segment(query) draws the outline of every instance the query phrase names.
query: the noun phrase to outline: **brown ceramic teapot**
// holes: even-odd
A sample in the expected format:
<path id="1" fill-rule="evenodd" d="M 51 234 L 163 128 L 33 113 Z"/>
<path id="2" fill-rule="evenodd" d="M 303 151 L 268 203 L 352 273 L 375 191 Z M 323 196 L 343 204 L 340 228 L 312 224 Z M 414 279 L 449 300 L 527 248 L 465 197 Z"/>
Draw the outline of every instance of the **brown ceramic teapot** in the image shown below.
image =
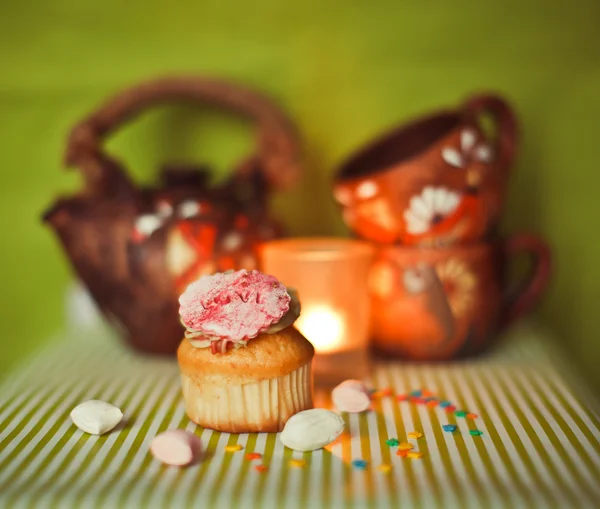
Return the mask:
<path id="1" fill-rule="evenodd" d="M 291 122 L 269 99 L 258 93 L 228 82 L 192 77 L 175 77 L 155 80 L 135 86 L 113 97 L 72 129 L 67 145 L 66 164 L 81 171 L 85 181 L 85 190 L 72 196 L 59 198 L 43 216 L 44 221 L 55 230 L 78 276 L 84 283 L 105 317 L 118 328 L 129 344 L 138 350 L 164 354 L 174 353 L 183 334 L 178 318 L 177 297 L 187 284 L 203 274 L 231 269 L 254 268 L 256 261 L 255 250 L 259 242 L 281 235 L 281 227 L 267 212 L 267 197 L 270 190 L 283 188 L 294 182 L 299 172 L 299 145 L 296 132 Z M 256 151 L 237 165 L 228 181 L 216 187 L 208 185 L 208 173 L 205 168 L 165 166 L 156 187 L 138 187 L 128 176 L 124 165 L 105 152 L 102 143 L 110 134 L 148 108 L 163 103 L 180 101 L 211 103 L 250 118 L 258 131 Z"/>

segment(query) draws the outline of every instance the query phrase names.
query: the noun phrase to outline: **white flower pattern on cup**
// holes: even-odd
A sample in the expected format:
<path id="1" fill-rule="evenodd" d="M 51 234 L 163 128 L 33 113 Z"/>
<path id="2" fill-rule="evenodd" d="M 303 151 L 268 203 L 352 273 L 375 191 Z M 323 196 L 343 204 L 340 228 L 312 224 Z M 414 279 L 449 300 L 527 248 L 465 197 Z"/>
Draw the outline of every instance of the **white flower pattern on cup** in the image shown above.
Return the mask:
<path id="1" fill-rule="evenodd" d="M 477 278 L 469 268 L 465 262 L 455 258 L 451 258 L 443 262 L 436 265 L 436 271 L 440 280 L 444 287 L 448 299 L 453 312 L 456 317 L 461 316 L 471 308 L 474 300 L 474 294 L 477 284 Z"/>
<path id="2" fill-rule="evenodd" d="M 378 187 L 376 183 L 368 180 L 358 185 L 355 191 L 357 197 L 362 200 L 370 199 L 374 197 L 378 194 Z"/>
<path id="3" fill-rule="evenodd" d="M 455 211 L 460 203 L 461 199 L 459 194 L 443 187 L 433 187 L 429 186 L 424 188 L 421 194 L 412 197 L 409 202 L 409 207 L 404 213 L 404 217 L 408 233 L 415 235 L 423 234 L 430 230 L 434 225 L 438 224 Z"/>
<path id="4" fill-rule="evenodd" d="M 460 139 L 460 150 L 450 147 L 443 147 L 441 154 L 444 161 L 451 166 L 458 168 L 466 168 L 472 160 L 485 163 L 491 163 L 493 158 L 492 148 L 484 141 L 477 141 L 477 134 L 475 130 L 468 128 L 461 130 Z"/>

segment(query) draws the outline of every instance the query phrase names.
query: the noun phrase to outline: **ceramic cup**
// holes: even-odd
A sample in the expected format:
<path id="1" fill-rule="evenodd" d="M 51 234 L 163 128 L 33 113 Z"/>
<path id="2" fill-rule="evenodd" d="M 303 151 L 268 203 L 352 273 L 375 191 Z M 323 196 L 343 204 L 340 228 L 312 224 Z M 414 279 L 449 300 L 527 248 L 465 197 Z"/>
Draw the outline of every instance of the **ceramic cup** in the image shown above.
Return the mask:
<path id="1" fill-rule="evenodd" d="M 371 299 L 371 322 L 372 344 L 376 351 L 418 360 L 444 360 L 478 353 L 490 345 L 500 330 L 532 309 L 544 291 L 551 273 L 551 255 L 547 244 L 536 235 L 522 234 L 495 242 L 437 248 L 420 248 L 401 246 L 380 246 L 369 276 L 369 288 Z M 507 272 L 510 264 L 521 254 L 531 257 L 530 269 L 515 288 L 509 284 Z"/>
<path id="2" fill-rule="evenodd" d="M 456 110 L 443 111 L 392 130 L 348 158 L 337 171 L 334 184 L 334 197 L 343 209 L 344 221 L 358 236 L 378 242 L 428 246 L 448 245 L 468 241 L 480 241 L 492 236 L 500 216 L 507 186 L 510 167 L 516 151 L 517 125 L 512 109 L 501 97 L 490 95 L 473 96 Z M 483 127 L 486 115 L 492 118 L 495 134 L 490 136 Z"/>

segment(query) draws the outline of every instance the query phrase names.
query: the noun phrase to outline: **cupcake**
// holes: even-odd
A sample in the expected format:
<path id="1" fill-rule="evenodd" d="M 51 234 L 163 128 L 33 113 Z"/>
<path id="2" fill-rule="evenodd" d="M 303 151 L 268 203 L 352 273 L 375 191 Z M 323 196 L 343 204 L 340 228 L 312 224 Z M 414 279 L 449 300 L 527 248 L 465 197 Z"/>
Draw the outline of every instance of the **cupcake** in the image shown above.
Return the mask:
<path id="1" fill-rule="evenodd" d="M 240 270 L 206 276 L 189 285 L 179 299 L 181 320 L 186 329 L 185 338 L 177 351 L 186 411 L 190 419 L 201 426 L 224 432 L 280 432 L 289 418 L 300 411 L 312 408 L 312 383 L 311 364 L 315 349 L 292 325 L 300 314 L 300 306 L 296 293 L 283 285 L 274 277 L 255 271 Z"/>

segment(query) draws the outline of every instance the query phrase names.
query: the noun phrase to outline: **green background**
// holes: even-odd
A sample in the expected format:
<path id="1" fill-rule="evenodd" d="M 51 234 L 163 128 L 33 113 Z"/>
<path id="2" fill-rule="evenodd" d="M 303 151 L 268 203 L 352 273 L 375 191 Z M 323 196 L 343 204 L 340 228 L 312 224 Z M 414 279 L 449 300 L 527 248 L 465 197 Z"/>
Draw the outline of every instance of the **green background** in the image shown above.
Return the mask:
<path id="1" fill-rule="evenodd" d="M 273 202 L 294 234 L 346 234 L 329 191 L 330 176 L 341 158 L 385 128 L 441 106 L 456 104 L 472 91 L 493 89 L 505 94 L 515 104 L 522 120 L 523 138 L 521 154 L 514 171 L 504 231 L 535 230 L 546 236 L 555 247 L 556 269 L 553 282 L 539 313 L 600 389 L 600 323 L 597 310 L 600 299 L 600 245 L 596 232 L 600 215 L 600 149 L 600 4 L 597 0 L 472 2 L 464 0 L 373 2 L 346 0 L 326 1 L 180 2 L 142 2 L 62 0 L 3 2 L 0 8 L 0 200 L 2 228 L 1 354 L 0 368 L 3 372 L 60 327 L 63 320 L 63 294 L 70 277 L 69 267 L 51 232 L 40 225 L 39 216 L 58 191 L 79 188 L 77 173 L 63 173 L 60 161 L 68 128 L 107 95 L 138 80 L 171 72 L 192 72 L 240 79 L 273 95 L 297 121 L 305 140 L 307 172 L 298 188 Z M 119 134 L 109 146 L 126 159 L 139 179 L 150 179 L 157 164 L 172 157 L 212 161 L 221 173 L 251 145 L 249 130 L 243 123 L 208 112 L 176 108 L 154 112 Z"/>

